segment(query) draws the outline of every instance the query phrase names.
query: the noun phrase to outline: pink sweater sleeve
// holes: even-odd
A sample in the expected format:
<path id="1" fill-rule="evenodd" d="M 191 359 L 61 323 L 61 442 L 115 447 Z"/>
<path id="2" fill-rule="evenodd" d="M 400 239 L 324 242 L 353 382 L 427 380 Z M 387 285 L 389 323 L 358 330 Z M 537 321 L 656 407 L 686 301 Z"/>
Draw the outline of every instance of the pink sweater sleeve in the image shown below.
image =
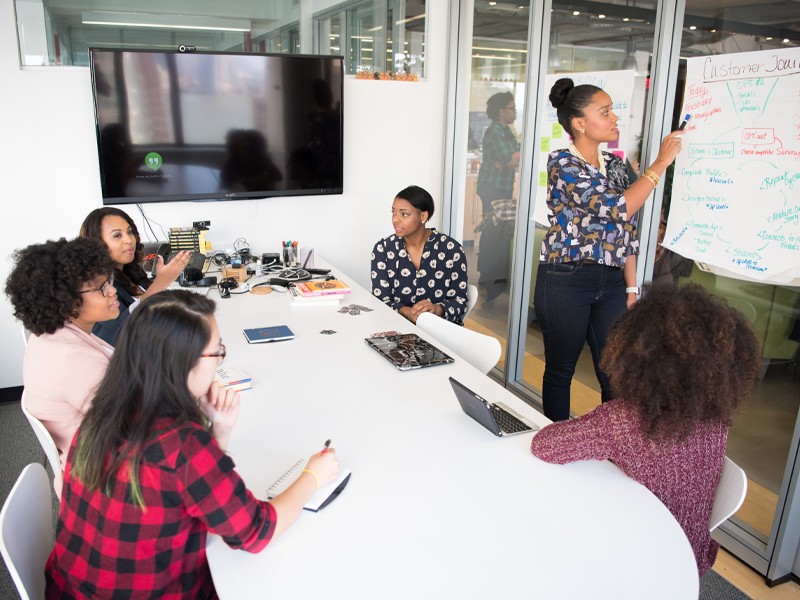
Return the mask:
<path id="1" fill-rule="evenodd" d="M 606 404 L 578 418 L 554 423 L 545 427 L 535 434 L 531 443 L 531 453 L 547 463 L 564 464 L 581 460 L 604 460 L 613 457 L 614 445 L 608 405 Z"/>

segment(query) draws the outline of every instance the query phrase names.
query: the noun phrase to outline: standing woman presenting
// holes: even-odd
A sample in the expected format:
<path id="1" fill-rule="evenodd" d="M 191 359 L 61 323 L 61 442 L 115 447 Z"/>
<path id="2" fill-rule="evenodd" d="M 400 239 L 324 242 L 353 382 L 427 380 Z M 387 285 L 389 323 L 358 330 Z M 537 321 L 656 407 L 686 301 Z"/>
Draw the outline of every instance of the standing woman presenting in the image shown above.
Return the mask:
<path id="1" fill-rule="evenodd" d="M 569 419 L 571 380 L 584 343 L 588 341 L 604 403 L 613 398 L 608 379 L 598 366 L 610 326 L 625 312 L 629 294 L 636 295 L 635 256 L 639 251 L 635 216 L 681 149 L 681 132 L 671 132 L 662 141 L 657 158 L 635 183 L 630 186 L 623 160 L 599 149 L 600 143 L 618 140 L 617 118 L 612 109 L 612 100 L 606 92 L 593 85 L 575 85 L 570 78 L 561 78 L 551 88 L 550 100 L 557 113 L 559 122 L 575 141 L 567 148 L 553 152 L 548 158 L 548 201 L 550 228 L 543 240 L 534 295 L 535 311 L 542 328 L 546 362 L 542 391 L 545 416 L 555 421 Z"/>

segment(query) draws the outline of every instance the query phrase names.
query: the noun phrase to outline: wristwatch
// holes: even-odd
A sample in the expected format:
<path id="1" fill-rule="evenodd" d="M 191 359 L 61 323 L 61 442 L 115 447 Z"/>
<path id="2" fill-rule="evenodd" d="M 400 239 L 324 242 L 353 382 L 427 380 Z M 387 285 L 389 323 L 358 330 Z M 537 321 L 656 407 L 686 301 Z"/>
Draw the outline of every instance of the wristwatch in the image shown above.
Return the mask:
<path id="1" fill-rule="evenodd" d="M 637 286 L 634 286 L 630 287 L 626 287 L 626 294 L 634 293 L 638 296 L 640 293 L 639 287 Z"/>

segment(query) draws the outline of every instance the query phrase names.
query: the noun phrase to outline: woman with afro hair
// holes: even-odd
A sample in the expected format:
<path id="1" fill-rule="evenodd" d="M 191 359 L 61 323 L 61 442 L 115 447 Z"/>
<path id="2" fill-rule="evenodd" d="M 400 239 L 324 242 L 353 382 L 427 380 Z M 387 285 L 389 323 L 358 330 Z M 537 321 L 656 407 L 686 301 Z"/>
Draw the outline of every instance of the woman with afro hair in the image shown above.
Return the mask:
<path id="1" fill-rule="evenodd" d="M 663 502 L 683 528 L 694 551 L 700 577 L 706 573 L 715 561 L 718 545 L 710 536 L 709 520 L 726 453 L 728 431 L 736 408 L 749 396 L 760 369 L 760 346 L 751 325 L 741 313 L 695 284 L 678 287 L 668 283 L 654 288 L 612 327 L 601 364 L 618 396 L 584 416 L 551 424 L 534 435 L 530 451 L 544 462 L 563 464 L 581 460 L 610 460 L 629 476 L 645 486 Z"/>
<path id="2" fill-rule="evenodd" d="M 105 374 L 113 349 L 110 345 L 92 334 L 92 327 L 98 322 L 116 318 L 119 312 L 119 304 L 113 278 L 113 263 L 104 244 L 96 240 L 80 238 L 69 241 L 62 239 L 29 246 L 14 252 L 15 265 L 6 283 L 5 291 L 11 302 L 15 316 L 31 334 L 25 353 L 23 366 L 24 402 L 29 412 L 44 424 L 58 447 L 63 467 L 73 436 L 90 404 L 96 387 Z"/>

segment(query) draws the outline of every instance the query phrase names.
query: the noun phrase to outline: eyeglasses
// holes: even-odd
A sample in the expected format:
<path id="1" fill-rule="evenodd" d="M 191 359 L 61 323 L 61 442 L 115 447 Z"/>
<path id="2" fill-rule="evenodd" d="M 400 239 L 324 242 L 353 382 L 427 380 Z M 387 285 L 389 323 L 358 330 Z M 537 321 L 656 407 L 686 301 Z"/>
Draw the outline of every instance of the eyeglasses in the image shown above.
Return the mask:
<path id="1" fill-rule="evenodd" d="M 109 295 L 109 289 L 113 288 L 114 281 L 114 277 L 113 272 L 109 277 L 100 287 L 94 288 L 87 290 L 81 290 L 78 292 L 82 294 L 99 291 L 104 295 Z"/>
<path id="2" fill-rule="evenodd" d="M 220 343 L 220 348 L 217 352 L 211 353 L 206 353 L 199 355 L 202 357 L 214 357 L 218 358 L 218 364 L 222 364 L 226 356 L 226 348 L 224 344 Z"/>

